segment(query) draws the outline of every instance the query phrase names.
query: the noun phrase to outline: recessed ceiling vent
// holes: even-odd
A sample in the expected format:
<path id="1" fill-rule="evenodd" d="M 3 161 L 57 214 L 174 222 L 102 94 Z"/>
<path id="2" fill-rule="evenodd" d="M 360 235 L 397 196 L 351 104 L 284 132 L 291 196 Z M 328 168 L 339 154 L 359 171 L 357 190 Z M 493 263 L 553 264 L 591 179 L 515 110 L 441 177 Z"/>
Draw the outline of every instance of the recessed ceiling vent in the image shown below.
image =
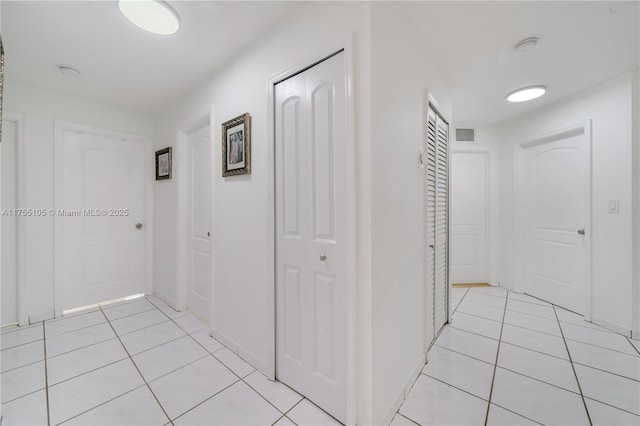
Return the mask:
<path id="1" fill-rule="evenodd" d="M 475 133 L 474 129 L 464 128 L 456 128 L 456 141 L 461 142 L 475 142 Z"/>

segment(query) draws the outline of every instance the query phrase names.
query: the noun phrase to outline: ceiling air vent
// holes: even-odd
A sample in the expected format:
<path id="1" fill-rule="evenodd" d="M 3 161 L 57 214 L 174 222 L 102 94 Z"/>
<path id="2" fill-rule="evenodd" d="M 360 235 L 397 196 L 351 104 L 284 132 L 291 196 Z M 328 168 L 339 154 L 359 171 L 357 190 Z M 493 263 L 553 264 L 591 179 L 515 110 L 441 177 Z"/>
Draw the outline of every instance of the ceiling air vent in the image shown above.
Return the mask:
<path id="1" fill-rule="evenodd" d="M 461 142 L 474 142 L 475 140 L 475 134 L 474 129 L 457 128 L 456 131 L 456 141 Z"/>

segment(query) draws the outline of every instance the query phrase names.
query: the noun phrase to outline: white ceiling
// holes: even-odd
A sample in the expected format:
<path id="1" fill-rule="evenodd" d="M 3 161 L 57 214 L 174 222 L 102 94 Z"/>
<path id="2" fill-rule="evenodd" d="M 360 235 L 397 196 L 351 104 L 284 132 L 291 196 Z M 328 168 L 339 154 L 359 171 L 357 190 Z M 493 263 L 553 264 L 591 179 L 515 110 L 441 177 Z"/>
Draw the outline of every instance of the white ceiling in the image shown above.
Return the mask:
<path id="1" fill-rule="evenodd" d="M 453 120 L 458 127 L 494 124 L 545 106 L 562 98 L 586 89 L 639 66 L 640 46 L 640 15 L 639 2 L 614 2 L 610 1 L 588 2 L 561 1 L 495 2 L 474 1 L 470 2 L 417 2 L 407 4 L 407 18 L 417 25 L 425 43 L 436 52 L 434 57 L 453 94 Z M 542 97 L 529 102 L 514 104 L 506 102 L 506 95 L 516 89 L 537 84 L 547 85 L 547 93 Z M 512 49 L 519 40 L 534 36 L 540 39 L 538 47 L 524 54 L 516 52 Z"/>
<path id="2" fill-rule="evenodd" d="M 7 79 L 149 113 L 155 113 L 181 95 L 195 87 L 258 38 L 287 14 L 293 13 L 300 2 L 190 1 L 168 0 L 181 17 L 182 26 L 178 35 L 170 37 L 154 36 L 133 26 L 121 16 L 115 1 L 2 1 L 2 32 L 6 55 L 5 71 Z M 473 1 L 469 2 L 407 2 L 407 23 L 415 25 L 436 61 L 453 95 L 454 120 L 457 126 L 476 126 L 496 123 L 538 108 L 638 67 L 640 54 L 640 11 L 638 1 L 626 2 L 495 2 Z M 535 84 L 545 84 L 549 92 L 540 99 L 521 104 L 508 104 L 505 99 L 507 93 L 517 88 Z M 541 38 L 538 47 L 524 55 L 514 52 L 513 47 L 519 40 L 533 36 Z M 79 79 L 68 79 L 57 71 L 57 65 L 69 65 L 83 73 Z"/>
<path id="3" fill-rule="evenodd" d="M 233 1 L 168 1 L 181 17 L 181 28 L 175 36 L 157 36 L 133 26 L 121 14 L 115 1 L 13 1 L 1 0 L 2 33 L 5 52 L 5 74 L 8 82 L 15 81 L 76 96 L 95 100 L 139 111 L 153 113 L 168 105 L 170 101 L 192 89 L 237 54 L 298 5 L 294 2 Z M 58 72 L 57 65 L 67 65 L 81 72 L 80 79 L 69 79 Z"/>

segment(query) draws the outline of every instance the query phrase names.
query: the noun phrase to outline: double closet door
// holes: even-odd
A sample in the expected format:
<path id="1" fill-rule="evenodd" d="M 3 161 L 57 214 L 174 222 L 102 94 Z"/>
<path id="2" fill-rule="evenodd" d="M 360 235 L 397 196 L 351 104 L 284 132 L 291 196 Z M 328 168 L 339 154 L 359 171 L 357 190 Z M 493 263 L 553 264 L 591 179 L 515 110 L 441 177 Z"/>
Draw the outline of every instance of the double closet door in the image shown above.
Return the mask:
<path id="1" fill-rule="evenodd" d="M 430 103 L 424 125 L 426 133 L 424 151 L 426 155 L 425 174 L 424 173 L 426 195 L 425 218 L 426 248 L 426 285 L 427 341 L 430 346 L 443 326 L 448 321 L 449 253 L 449 150 L 448 139 L 449 125 Z"/>
<path id="2" fill-rule="evenodd" d="M 278 379 L 309 399 L 337 419 L 346 423 L 347 379 L 347 251 L 346 134 L 346 95 L 344 65 L 344 53 L 337 54 L 275 85 L 275 161 L 276 207 L 276 375 Z"/>

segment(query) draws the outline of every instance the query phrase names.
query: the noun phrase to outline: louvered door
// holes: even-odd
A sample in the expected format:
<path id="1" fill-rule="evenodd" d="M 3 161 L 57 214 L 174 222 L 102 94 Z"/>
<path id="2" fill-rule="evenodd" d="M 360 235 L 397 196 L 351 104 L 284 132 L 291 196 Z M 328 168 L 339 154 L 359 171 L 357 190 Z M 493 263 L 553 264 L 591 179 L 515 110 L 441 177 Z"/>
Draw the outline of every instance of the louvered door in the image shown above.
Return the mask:
<path id="1" fill-rule="evenodd" d="M 448 312 L 447 294 L 448 286 L 448 209 L 449 205 L 448 190 L 448 124 L 438 115 L 436 125 L 437 130 L 436 153 L 436 185 L 435 234 L 435 281 L 434 285 L 435 301 L 435 326 L 437 331 L 447 322 Z"/>
<path id="2" fill-rule="evenodd" d="M 425 135 L 425 144 L 424 151 L 426 155 L 425 168 L 425 214 L 426 260 L 427 334 L 426 338 L 430 345 L 448 319 L 448 174 L 448 123 L 430 106 L 427 111 Z"/>

